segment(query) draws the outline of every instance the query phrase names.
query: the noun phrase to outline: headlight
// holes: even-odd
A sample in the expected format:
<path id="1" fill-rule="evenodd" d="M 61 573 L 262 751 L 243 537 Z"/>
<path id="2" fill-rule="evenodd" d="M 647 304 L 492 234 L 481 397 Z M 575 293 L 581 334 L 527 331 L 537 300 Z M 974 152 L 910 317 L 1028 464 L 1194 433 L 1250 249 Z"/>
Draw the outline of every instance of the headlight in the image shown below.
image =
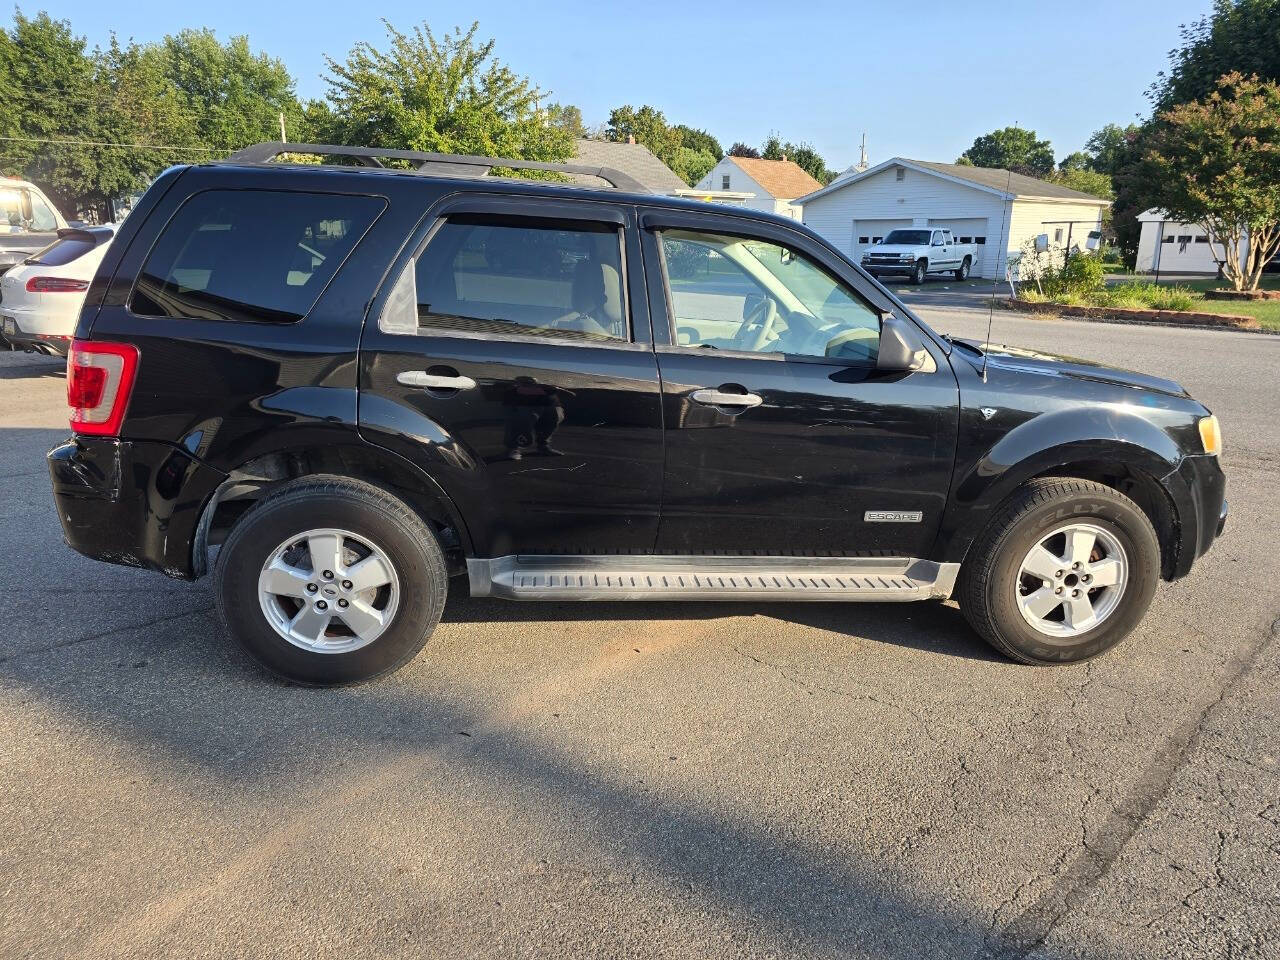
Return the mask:
<path id="1" fill-rule="evenodd" d="M 900 255 L 901 260 L 910 262 L 914 260 L 914 255 L 909 253 L 905 253 Z"/>
<path id="2" fill-rule="evenodd" d="M 1219 423 L 1216 416 L 1210 415 L 1199 419 L 1198 426 L 1203 448 L 1206 454 L 1217 455 L 1221 453 L 1222 447 L 1222 437 Z"/>

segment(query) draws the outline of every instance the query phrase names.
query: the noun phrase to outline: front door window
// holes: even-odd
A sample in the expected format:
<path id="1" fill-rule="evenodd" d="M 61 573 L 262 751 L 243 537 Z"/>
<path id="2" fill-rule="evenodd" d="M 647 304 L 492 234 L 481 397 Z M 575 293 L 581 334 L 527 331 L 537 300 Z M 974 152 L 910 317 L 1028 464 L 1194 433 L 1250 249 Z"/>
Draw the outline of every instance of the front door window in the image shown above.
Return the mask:
<path id="1" fill-rule="evenodd" d="M 679 346 L 875 363 L 880 333 L 880 315 L 841 282 L 800 252 L 770 241 L 668 229 L 661 236 L 672 309 L 675 341 Z"/>

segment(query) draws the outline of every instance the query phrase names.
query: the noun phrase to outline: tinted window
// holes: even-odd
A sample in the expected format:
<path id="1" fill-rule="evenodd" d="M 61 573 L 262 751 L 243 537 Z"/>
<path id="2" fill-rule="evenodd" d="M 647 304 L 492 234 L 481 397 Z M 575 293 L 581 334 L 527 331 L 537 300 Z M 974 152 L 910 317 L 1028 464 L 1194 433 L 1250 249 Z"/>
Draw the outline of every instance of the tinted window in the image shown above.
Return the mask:
<path id="1" fill-rule="evenodd" d="M 95 248 L 96 244 L 92 239 L 68 237 L 56 241 L 23 262 L 28 265 L 61 266 L 72 262 Z"/>
<path id="2" fill-rule="evenodd" d="M 683 346 L 873 362 L 878 352 L 881 316 L 838 279 L 800 253 L 774 242 L 669 230 L 661 235 L 677 343 Z"/>
<path id="3" fill-rule="evenodd" d="M 348 254 L 384 206 L 383 200 L 370 197 L 267 191 L 216 191 L 200 193 L 187 200 L 163 231 L 144 264 L 129 307 L 140 315 L 259 322 L 294 322 L 304 317 Z"/>
<path id="4" fill-rule="evenodd" d="M 488 219 L 453 219 L 443 225 L 420 256 L 416 265 L 417 323 L 419 327 L 500 334 L 515 334 L 597 340 L 627 340 L 628 332 L 624 311 L 620 234 L 615 226 L 564 222 L 536 224 Z"/>
<path id="5" fill-rule="evenodd" d="M 928 245 L 932 238 L 929 230 L 910 230 L 898 229 L 890 232 L 885 238 L 884 243 L 889 244 L 916 245 Z"/>

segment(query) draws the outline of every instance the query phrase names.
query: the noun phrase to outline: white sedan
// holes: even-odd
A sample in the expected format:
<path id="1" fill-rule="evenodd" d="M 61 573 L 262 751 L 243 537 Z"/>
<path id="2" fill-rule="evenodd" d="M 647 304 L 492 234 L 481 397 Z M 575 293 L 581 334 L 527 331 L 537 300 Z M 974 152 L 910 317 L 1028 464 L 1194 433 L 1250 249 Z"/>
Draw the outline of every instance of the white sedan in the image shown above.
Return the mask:
<path id="1" fill-rule="evenodd" d="M 61 356 L 67 353 L 89 285 L 114 234 L 114 226 L 59 229 L 57 240 L 11 268 L 0 277 L 0 337 L 10 348 Z"/>

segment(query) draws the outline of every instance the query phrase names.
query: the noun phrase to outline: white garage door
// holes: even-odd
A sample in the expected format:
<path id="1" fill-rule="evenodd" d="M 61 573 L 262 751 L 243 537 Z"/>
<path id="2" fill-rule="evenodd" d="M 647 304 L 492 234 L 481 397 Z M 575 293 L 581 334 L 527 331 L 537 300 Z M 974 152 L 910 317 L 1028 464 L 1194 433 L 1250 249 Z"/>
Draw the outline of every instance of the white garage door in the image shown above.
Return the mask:
<path id="1" fill-rule="evenodd" d="M 853 222 L 853 242 L 852 259 L 856 262 L 860 262 L 861 256 L 868 246 L 882 239 L 892 230 L 898 228 L 910 228 L 913 222 L 909 219 L 870 219 L 866 220 L 858 219 Z"/>
<path id="2" fill-rule="evenodd" d="M 931 227 L 950 229 L 960 243 L 973 243 L 977 245 L 975 261 L 972 265 L 971 271 L 974 275 L 983 276 L 984 254 L 988 241 L 998 245 L 999 237 L 989 238 L 988 233 L 988 218 L 938 218 L 928 220 Z"/>

